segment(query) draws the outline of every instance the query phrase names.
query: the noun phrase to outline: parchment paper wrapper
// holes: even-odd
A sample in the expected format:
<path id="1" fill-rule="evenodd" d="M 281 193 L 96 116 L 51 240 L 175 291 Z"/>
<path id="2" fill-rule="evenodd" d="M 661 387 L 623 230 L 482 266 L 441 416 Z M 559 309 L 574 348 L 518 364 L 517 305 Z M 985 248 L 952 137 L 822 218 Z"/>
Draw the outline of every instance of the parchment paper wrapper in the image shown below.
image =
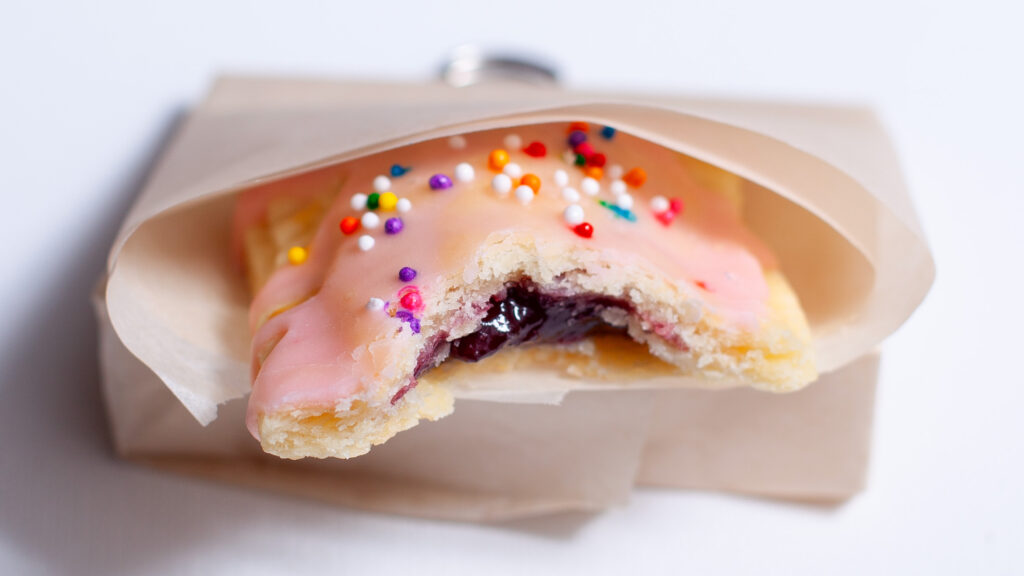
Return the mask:
<path id="1" fill-rule="evenodd" d="M 179 131 L 126 220 L 110 253 L 107 282 L 96 299 L 101 322 L 104 384 L 116 445 L 123 455 L 194 474 L 309 495 L 354 506 L 435 517 L 481 520 L 577 509 L 594 509 L 624 501 L 635 482 L 674 487 L 731 490 L 797 499 L 839 499 L 863 487 L 877 366 L 875 347 L 910 315 L 930 287 L 935 270 L 884 132 L 870 111 L 846 108 L 589 93 L 512 85 L 455 88 L 431 84 L 367 84 L 278 79 L 229 78 L 220 80 Z M 262 455 L 242 425 L 248 383 L 248 293 L 228 249 L 233 195 L 246 187 L 427 139 L 499 127 L 572 119 L 608 124 L 730 170 L 744 178 L 745 219 L 775 250 L 809 317 L 822 379 L 805 391 L 783 397 L 749 391 L 639 390 L 627 383 L 600 391 L 567 393 L 565 381 L 550 377 L 543 394 L 515 395 L 510 383 L 496 381 L 489 401 L 461 396 L 453 416 L 409 430 L 357 460 L 284 462 Z"/>

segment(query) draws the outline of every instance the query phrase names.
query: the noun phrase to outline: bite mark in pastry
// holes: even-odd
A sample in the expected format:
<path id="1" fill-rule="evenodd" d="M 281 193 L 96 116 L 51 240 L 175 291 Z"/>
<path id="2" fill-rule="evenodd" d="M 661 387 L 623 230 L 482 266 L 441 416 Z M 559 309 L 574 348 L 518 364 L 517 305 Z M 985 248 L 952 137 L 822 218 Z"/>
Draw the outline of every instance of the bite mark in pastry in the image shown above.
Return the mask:
<path id="1" fill-rule="evenodd" d="M 686 385 L 723 386 L 746 385 L 774 391 L 796 390 L 816 378 L 808 327 L 796 296 L 778 270 L 770 251 L 742 225 L 738 177 L 628 134 L 575 123 L 542 125 L 467 134 L 460 150 L 439 139 L 371 156 L 244 192 L 236 212 L 235 228 L 255 295 L 250 314 L 253 341 L 252 389 L 247 424 L 267 452 L 288 458 L 357 456 L 423 419 L 441 418 L 454 408 L 446 382 L 490 371 L 542 366 L 576 378 L 621 383 L 676 375 Z"/>

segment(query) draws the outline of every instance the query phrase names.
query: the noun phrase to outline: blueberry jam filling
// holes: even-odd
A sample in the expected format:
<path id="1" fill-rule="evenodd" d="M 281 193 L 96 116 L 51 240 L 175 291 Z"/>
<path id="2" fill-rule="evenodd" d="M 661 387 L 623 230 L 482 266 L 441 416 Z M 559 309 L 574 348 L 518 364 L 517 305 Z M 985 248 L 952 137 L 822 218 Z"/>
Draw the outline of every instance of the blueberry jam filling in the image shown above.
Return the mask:
<path id="1" fill-rule="evenodd" d="M 629 312 L 632 308 L 626 300 L 595 294 L 585 294 L 566 297 L 541 292 L 533 282 L 525 281 L 506 284 L 505 294 L 491 296 L 488 310 L 477 331 L 452 341 L 450 348 L 450 356 L 464 361 L 473 362 L 483 359 L 504 347 L 528 343 L 568 343 L 577 342 L 596 330 L 610 327 L 601 317 L 602 312 L 608 309 L 617 309 Z"/>

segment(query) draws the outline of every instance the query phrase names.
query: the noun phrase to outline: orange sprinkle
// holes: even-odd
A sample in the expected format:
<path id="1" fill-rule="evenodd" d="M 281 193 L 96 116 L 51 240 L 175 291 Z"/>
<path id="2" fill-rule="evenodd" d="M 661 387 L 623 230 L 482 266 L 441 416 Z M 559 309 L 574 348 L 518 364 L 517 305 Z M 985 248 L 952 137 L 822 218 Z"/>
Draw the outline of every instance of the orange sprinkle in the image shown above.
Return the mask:
<path id="1" fill-rule="evenodd" d="M 528 173 L 522 176 L 520 183 L 521 185 L 525 185 L 529 187 L 533 190 L 536 195 L 539 191 L 541 185 L 541 181 L 539 177 L 533 174 Z"/>
<path id="2" fill-rule="evenodd" d="M 623 176 L 623 180 L 629 185 L 635 188 L 639 188 L 646 182 L 647 176 L 645 171 L 641 168 L 634 168 L 630 170 Z"/>
<path id="3" fill-rule="evenodd" d="M 492 171 L 499 172 L 508 164 L 510 160 L 508 152 L 502 149 L 492 150 L 488 158 L 488 163 L 489 167 Z"/>
<path id="4" fill-rule="evenodd" d="M 596 180 L 601 180 L 603 177 L 603 168 L 596 166 L 588 166 L 584 170 L 585 175 L 592 178 Z"/>
<path id="5" fill-rule="evenodd" d="M 589 124 L 585 122 L 571 122 L 566 133 L 570 133 L 574 131 L 589 132 Z"/>

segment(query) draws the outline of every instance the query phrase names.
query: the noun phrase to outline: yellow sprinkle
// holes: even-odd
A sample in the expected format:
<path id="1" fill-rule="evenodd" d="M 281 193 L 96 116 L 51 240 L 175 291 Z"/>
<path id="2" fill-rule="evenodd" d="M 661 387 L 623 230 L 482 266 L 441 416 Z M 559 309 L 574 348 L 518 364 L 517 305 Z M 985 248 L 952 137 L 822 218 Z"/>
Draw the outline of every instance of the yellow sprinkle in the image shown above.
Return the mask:
<path id="1" fill-rule="evenodd" d="M 294 246 L 289 249 L 287 256 L 290 263 L 296 265 L 304 263 L 308 256 L 308 251 L 304 248 L 300 246 Z"/>
<path id="2" fill-rule="evenodd" d="M 385 192 L 379 195 L 378 206 L 381 211 L 391 211 L 395 209 L 399 198 L 392 192 Z"/>

